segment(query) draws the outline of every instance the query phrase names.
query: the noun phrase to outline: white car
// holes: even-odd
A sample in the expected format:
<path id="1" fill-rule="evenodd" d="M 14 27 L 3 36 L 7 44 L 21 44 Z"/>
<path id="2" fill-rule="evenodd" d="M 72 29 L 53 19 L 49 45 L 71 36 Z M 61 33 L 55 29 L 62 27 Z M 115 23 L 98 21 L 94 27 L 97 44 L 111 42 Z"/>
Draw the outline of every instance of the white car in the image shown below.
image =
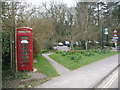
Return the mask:
<path id="1" fill-rule="evenodd" d="M 63 46 L 63 44 L 64 43 L 60 42 L 59 41 L 58 46 Z"/>

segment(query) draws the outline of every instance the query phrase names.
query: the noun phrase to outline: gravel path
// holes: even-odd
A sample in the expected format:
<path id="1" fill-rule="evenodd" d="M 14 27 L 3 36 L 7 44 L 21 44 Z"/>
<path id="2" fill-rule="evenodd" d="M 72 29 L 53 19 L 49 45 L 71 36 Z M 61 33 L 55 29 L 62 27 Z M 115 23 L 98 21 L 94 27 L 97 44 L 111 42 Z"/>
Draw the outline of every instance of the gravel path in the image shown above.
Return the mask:
<path id="1" fill-rule="evenodd" d="M 58 73 L 59 74 L 61 75 L 70 71 L 70 70 L 60 64 L 48 56 L 51 54 L 42 54 L 52 65 L 56 70 Z"/>

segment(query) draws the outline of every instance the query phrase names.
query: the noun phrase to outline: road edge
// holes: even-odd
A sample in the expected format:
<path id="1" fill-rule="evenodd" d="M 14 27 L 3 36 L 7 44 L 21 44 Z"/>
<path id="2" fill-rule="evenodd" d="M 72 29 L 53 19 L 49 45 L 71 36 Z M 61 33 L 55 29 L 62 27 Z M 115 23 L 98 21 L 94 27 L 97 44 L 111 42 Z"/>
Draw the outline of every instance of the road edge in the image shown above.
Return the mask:
<path id="1" fill-rule="evenodd" d="M 90 88 L 95 88 L 106 78 L 111 74 L 113 73 L 111 72 L 114 72 L 120 65 L 119 63 L 115 68 L 108 73 L 102 78 L 101 78 L 94 83 L 95 84 L 90 85 L 89 89 Z M 96 85 L 96 83 L 97 83 L 97 84 Z"/>

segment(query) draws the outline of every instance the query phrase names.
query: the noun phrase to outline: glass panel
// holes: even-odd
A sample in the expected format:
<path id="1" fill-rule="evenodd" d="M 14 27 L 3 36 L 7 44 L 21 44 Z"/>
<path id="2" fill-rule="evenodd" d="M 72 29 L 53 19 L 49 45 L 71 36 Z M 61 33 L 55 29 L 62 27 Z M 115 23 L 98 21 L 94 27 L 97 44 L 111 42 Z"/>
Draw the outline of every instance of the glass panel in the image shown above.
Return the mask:
<path id="1" fill-rule="evenodd" d="M 26 59 L 22 60 L 22 62 L 28 62 L 29 60 L 30 59 Z"/>
<path id="2" fill-rule="evenodd" d="M 29 58 L 29 56 L 25 55 L 27 56 L 21 56 L 21 58 Z"/>
<path id="3" fill-rule="evenodd" d="M 25 66 L 31 65 L 28 63 L 24 63 Z"/>
<path id="4" fill-rule="evenodd" d="M 21 39 L 29 39 L 29 36 L 21 36 Z"/>
<path id="5" fill-rule="evenodd" d="M 28 44 L 21 44 L 22 47 L 28 47 Z"/>
<path id="6" fill-rule="evenodd" d="M 31 64 L 28 63 L 22 63 L 21 66 L 27 66 Z"/>
<path id="7" fill-rule="evenodd" d="M 21 50 L 28 50 L 28 48 L 21 48 Z"/>
<path id="8" fill-rule="evenodd" d="M 29 52 L 28 51 L 25 51 L 21 52 L 21 54 L 29 54 Z"/>

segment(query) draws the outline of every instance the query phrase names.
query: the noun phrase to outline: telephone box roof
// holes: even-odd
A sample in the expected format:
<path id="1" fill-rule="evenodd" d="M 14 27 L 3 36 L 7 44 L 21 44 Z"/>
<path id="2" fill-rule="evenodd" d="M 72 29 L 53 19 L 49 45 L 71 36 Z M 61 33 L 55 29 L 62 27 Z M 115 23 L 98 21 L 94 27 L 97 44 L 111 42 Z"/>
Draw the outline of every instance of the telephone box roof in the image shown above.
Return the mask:
<path id="1" fill-rule="evenodd" d="M 16 29 L 27 29 L 32 30 L 32 28 L 28 27 L 20 27 Z"/>

